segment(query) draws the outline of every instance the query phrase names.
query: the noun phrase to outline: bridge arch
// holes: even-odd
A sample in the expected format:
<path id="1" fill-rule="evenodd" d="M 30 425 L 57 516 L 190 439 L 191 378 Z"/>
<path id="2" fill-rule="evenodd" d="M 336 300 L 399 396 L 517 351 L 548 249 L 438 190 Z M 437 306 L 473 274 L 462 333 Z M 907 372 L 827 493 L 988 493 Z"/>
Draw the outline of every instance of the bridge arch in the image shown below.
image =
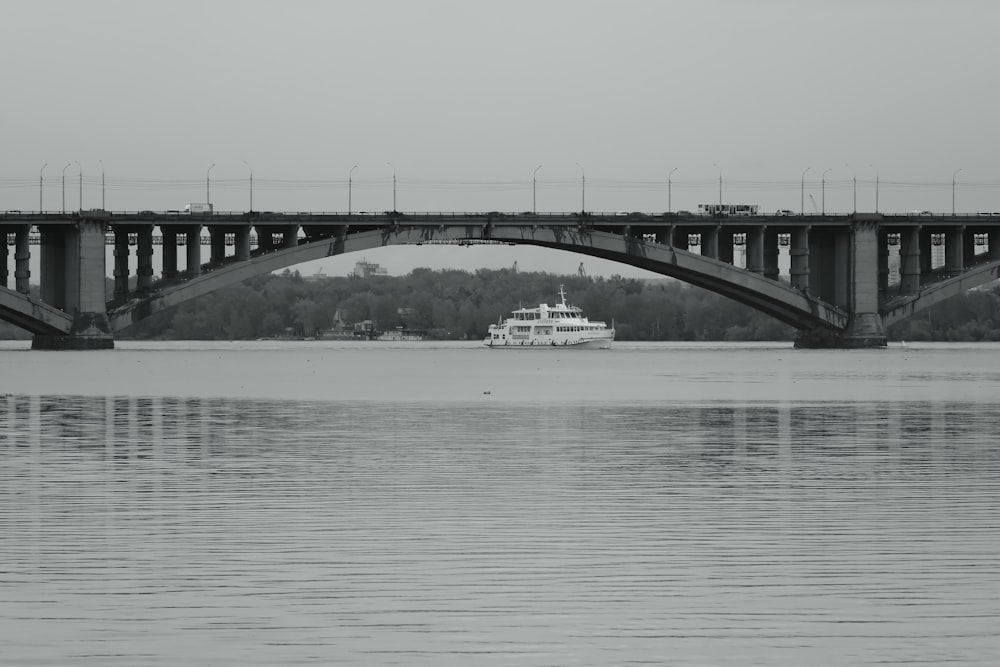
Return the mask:
<path id="1" fill-rule="evenodd" d="M 0 318 L 36 335 L 49 336 L 67 335 L 70 331 L 73 321 L 73 317 L 61 310 L 22 293 L 0 286 Z"/>
<path id="2" fill-rule="evenodd" d="M 911 317 L 947 299 L 990 282 L 1000 279 L 1000 261 L 993 261 L 972 268 L 957 276 L 930 284 L 914 294 L 899 296 L 887 302 L 884 311 L 883 318 L 885 326 L 891 326 Z"/>
<path id="3" fill-rule="evenodd" d="M 391 227 L 379 230 L 355 232 L 317 240 L 224 265 L 209 272 L 178 284 L 163 287 L 148 297 L 132 300 L 108 312 L 112 331 L 120 331 L 153 314 L 250 278 L 322 258 L 392 245 L 415 245 L 438 242 L 499 242 L 539 246 L 607 259 L 682 280 L 754 307 L 798 329 L 840 331 L 848 325 L 848 315 L 844 311 L 779 282 L 723 262 L 669 246 L 632 239 L 615 233 L 533 225 L 507 225 L 494 227 L 464 224 L 438 227 Z"/>

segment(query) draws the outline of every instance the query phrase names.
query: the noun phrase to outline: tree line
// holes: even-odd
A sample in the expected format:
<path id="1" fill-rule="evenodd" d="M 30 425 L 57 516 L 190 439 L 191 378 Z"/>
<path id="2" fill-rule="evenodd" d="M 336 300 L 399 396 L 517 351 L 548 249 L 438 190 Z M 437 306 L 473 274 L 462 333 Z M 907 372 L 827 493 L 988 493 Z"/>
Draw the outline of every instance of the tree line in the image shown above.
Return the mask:
<path id="1" fill-rule="evenodd" d="M 304 277 L 296 270 L 260 276 L 191 301 L 141 321 L 123 337 L 187 340 L 241 340 L 278 337 L 312 337 L 333 326 L 336 313 L 348 325 L 370 319 L 379 331 L 403 327 L 424 332 L 427 338 L 461 340 L 482 339 L 490 324 L 508 316 L 512 309 L 558 302 L 560 285 L 565 289 L 568 303 L 581 307 L 586 317 L 615 324 L 617 341 L 792 341 L 796 330 L 745 305 L 678 281 L 572 276 L 509 269 L 468 271 L 417 269 L 405 276 L 337 277 Z M 967 341 L 1000 340 L 1000 288 L 994 287 L 957 296 L 893 327 L 888 333 L 891 340 L 930 341 Z M 0 321 L 0 338 L 30 338 L 27 332 Z"/>

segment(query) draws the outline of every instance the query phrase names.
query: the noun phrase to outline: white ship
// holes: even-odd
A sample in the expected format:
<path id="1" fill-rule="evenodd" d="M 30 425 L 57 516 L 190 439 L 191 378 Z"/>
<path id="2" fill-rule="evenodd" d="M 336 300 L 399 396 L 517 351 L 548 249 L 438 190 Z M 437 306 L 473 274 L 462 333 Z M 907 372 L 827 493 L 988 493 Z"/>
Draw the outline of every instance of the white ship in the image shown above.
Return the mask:
<path id="1" fill-rule="evenodd" d="M 561 300 L 559 304 L 551 306 L 544 303 L 535 308 L 520 308 L 512 312 L 512 317 L 490 326 L 484 344 L 489 347 L 572 347 L 606 349 L 610 348 L 615 334 L 614 327 L 609 328 L 604 322 L 590 321 L 582 315 L 582 311 L 579 307 L 567 305 L 564 291 L 561 285 L 559 292 Z"/>

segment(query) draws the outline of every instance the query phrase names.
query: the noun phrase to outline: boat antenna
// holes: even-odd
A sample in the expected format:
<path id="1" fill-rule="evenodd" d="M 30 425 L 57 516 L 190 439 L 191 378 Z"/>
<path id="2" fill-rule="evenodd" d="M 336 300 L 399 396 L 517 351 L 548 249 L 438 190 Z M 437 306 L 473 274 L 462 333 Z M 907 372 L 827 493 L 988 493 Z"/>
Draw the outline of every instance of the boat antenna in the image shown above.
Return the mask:
<path id="1" fill-rule="evenodd" d="M 559 293 L 561 298 L 562 306 L 566 306 L 565 295 L 563 287 L 563 285 L 560 285 Z"/>

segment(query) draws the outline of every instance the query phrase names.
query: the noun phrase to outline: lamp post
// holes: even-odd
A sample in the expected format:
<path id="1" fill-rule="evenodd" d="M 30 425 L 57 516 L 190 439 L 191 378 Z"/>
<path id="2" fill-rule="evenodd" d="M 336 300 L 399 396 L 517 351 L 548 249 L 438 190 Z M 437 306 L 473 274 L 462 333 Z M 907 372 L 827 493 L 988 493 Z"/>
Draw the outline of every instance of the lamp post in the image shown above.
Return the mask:
<path id="1" fill-rule="evenodd" d="M 102 159 L 98 161 L 101 167 L 101 184 L 102 190 L 101 209 L 106 211 L 105 198 L 105 172 Z"/>
<path id="2" fill-rule="evenodd" d="M 800 194 L 800 215 L 804 215 L 804 179 L 805 175 L 812 167 L 808 167 L 801 173 Z"/>
<path id="3" fill-rule="evenodd" d="M 722 171 L 720 167 L 715 163 L 713 163 L 713 167 L 717 168 L 719 171 L 719 176 L 718 180 L 719 184 L 718 191 L 719 189 L 719 195 L 718 200 L 719 206 L 719 211 L 721 214 L 722 204 Z"/>
<path id="4" fill-rule="evenodd" d="M 208 168 L 206 172 L 206 204 L 211 204 L 210 191 L 210 172 L 214 167 L 216 163 L 212 163 Z"/>
<path id="5" fill-rule="evenodd" d="M 82 167 L 78 161 L 73 162 L 78 166 L 79 174 L 79 195 L 78 210 L 82 212 Z"/>
<path id="6" fill-rule="evenodd" d="M 353 172 L 357 167 L 356 163 L 349 171 L 349 183 L 348 211 L 348 215 L 350 215 L 352 211 L 352 176 Z"/>
<path id="7" fill-rule="evenodd" d="M 249 212 L 252 213 L 253 209 L 253 173 L 252 168 L 246 160 L 243 160 L 243 163 L 248 167 L 249 173 Z"/>
<path id="8" fill-rule="evenodd" d="M 532 212 L 537 214 L 536 199 L 536 186 L 537 182 L 536 178 L 537 172 L 543 166 L 540 164 L 535 168 L 533 172 L 532 185 Z"/>
<path id="9" fill-rule="evenodd" d="M 672 179 L 671 181 L 672 174 L 679 168 L 673 168 L 668 174 L 668 213 L 672 213 Z"/>
<path id="10" fill-rule="evenodd" d="M 821 211 L 822 215 L 825 215 L 825 175 L 833 168 L 829 168 L 823 172 L 821 181 Z"/>
<path id="11" fill-rule="evenodd" d="M 48 163 L 44 163 L 40 170 L 39 179 L 39 213 L 43 212 L 43 172 Z"/>
<path id="12" fill-rule="evenodd" d="M 578 161 L 576 164 L 581 170 L 581 213 L 585 212 L 585 173 L 584 169 Z"/>
<path id="13" fill-rule="evenodd" d="M 845 164 L 845 167 L 852 171 L 853 195 L 853 211 L 856 215 L 857 212 L 856 193 L 856 172 L 849 164 Z"/>
<path id="14" fill-rule="evenodd" d="M 952 215 L 955 216 L 955 189 L 956 177 L 958 173 L 963 170 L 960 168 L 953 173 L 952 184 Z"/>
<path id="15" fill-rule="evenodd" d="M 65 173 L 66 169 L 70 167 L 73 163 L 67 163 L 62 170 L 62 201 L 61 212 L 65 214 Z"/>
<path id="16" fill-rule="evenodd" d="M 878 171 L 874 166 L 870 164 L 869 167 L 875 170 L 876 179 L 875 180 L 875 213 L 878 213 L 879 205 L 878 206 L 879 190 L 879 175 Z"/>
<path id="17" fill-rule="evenodd" d="M 394 214 L 396 211 L 396 195 L 397 187 L 396 171 L 394 165 L 390 162 L 385 163 L 393 170 L 393 206 L 392 210 Z"/>

